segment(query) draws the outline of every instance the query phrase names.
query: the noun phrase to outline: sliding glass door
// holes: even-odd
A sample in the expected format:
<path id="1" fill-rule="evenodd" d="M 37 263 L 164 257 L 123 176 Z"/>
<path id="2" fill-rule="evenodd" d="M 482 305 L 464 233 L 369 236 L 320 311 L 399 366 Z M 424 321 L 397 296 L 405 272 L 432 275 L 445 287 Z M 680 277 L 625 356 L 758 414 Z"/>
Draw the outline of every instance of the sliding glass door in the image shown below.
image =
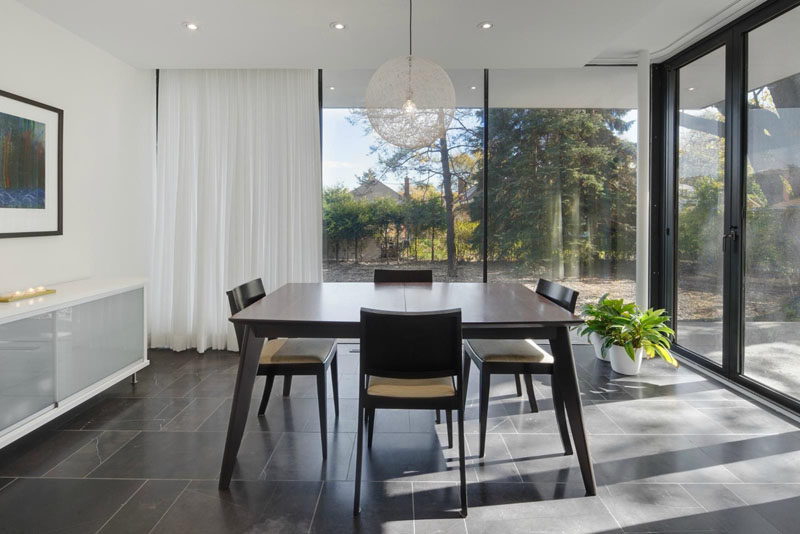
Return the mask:
<path id="1" fill-rule="evenodd" d="M 784 0 L 765 5 L 654 69 L 654 97 L 663 111 L 663 129 L 655 131 L 654 141 L 664 140 L 655 154 L 662 180 L 653 193 L 663 204 L 656 213 L 660 223 L 653 235 L 659 265 L 654 276 L 661 289 L 654 304 L 666 306 L 675 318 L 677 352 L 785 405 L 800 410 L 800 55 L 800 0 Z"/>
<path id="2" fill-rule="evenodd" d="M 725 231 L 724 211 L 725 161 L 725 57 L 726 47 L 722 46 L 679 68 L 677 75 L 678 128 L 677 145 L 677 205 L 676 296 L 678 341 L 684 347 L 711 360 L 721 366 L 723 347 L 723 315 L 724 255 L 722 244 Z"/>
<path id="3" fill-rule="evenodd" d="M 800 8 L 796 8 L 747 33 L 747 164 L 746 168 L 744 316 L 744 375 L 791 397 L 800 398 L 800 55 Z"/>

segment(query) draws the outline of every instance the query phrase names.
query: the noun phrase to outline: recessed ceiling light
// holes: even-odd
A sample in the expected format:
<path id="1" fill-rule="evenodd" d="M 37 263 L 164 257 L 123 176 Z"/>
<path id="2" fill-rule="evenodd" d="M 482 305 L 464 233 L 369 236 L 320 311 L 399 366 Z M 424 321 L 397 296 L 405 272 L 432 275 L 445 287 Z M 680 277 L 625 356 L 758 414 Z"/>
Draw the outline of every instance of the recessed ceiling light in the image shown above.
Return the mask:
<path id="1" fill-rule="evenodd" d="M 488 21 L 483 21 L 485 22 L 480 22 L 477 26 L 478 28 L 486 30 L 490 29 L 494 26 L 493 25 L 492 23 Z"/>
<path id="2" fill-rule="evenodd" d="M 189 30 L 191 31 L 195 31 L 199 29 L 199 27 L 196 23 L 190 22 L 184 22 L 184 27 Z"/>
<path id="3" fill-rule="evenodd" d="M 329 86 L 328 88 L 330 91 L 334 91 L 335 90 L 335 86 Z"/>
<path id="4" fill-rule="evenodd" d="M 477 86 L 474 86 L 474 85 L 469 88 L 472 90 L 476 90 L 477 88 Z"/>
<path id="5" fill-rule="evenodd" d="M 695 87 L 690 87 L 689 86 L 688 91 L 691 91 L 689 92 L 695 91 Z"/>
<path id="6" fill-rule="evenodd" d="M 343 30 L 347 27 L 344 23 L 338 22 L 333 22 L 330 24 L 330 28 L 336 30 Z"/>

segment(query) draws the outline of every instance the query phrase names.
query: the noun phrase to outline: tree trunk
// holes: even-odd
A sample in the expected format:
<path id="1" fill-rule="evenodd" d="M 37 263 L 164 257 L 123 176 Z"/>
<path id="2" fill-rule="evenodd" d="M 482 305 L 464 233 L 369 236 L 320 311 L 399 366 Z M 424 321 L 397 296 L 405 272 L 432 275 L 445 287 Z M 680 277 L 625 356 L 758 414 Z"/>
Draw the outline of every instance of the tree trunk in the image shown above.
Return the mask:
<path id="1" fill-rule="evenodd" d="M 399 266 L 400 262 L 400 254 L 399 241 L 400 229 L 397 227 L 395 227 L 395 246 L 396 262 Z"/>
<path id="2" fill-rule="evenodd" d="M 384 250 L 385 260 L 387 264 L 389 263 L 389 259 L 388 238 L 388 226 L 387 226 L 384 231 Z"/>
<path id="3" fill-rule="evenodd" d="M 563 252 L 563 235 L 561 185 L 560 180 L 556 179 L 550 199 L 550 208 L 549 212 L 550 218 L 550 233 L 551 275 L 554 280 L 560 280 L 564 277 Z"/>
<path id="4" fill-rule="evenodd" d="M 577 278 L 580 274 L 580 247 L 581 243 L 580 226 L 580 188 L 576 185 L 570 195 L 570 210 L 567 221 L 568 225 L 567 232 L 568 244 L 569 252 L 566 258 L 565 273 L 566 277 L 571 278 Z"/>
<path id="5" fill-rule="evenodd" d="M 357 264 L 359 263 L 358 253 L 358 249 L 359 241 L 357 237 L 354 241 L 354 263 Z"/>
<path id="6" fill-rule="evenodd" d="M 456 262 L 455 239 L 452 182 L 452 177 L 449 160 L 449 151 L 447 143 L 446 136 L 440 138 L 440 150 L 443 180 L 442 184 L 445 202 L 446 214 L 446 239 L 447 261 L 447 273 L 448 277 L 456 277 Z"/>
<path id="7" fill-rule="evenodd" d="M 435 227 L 432 227 L 431 248 L 431 263 L 434 263 L 435 259 L 435 251 L 434 247 L 435 241 Z"/>

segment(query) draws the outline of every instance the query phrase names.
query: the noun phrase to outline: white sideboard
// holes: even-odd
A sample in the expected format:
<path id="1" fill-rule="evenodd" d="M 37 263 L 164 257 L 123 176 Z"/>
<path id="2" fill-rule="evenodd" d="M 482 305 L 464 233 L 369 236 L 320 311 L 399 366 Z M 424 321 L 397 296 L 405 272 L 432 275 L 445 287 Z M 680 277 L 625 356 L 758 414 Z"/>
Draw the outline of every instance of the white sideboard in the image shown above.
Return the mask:
<path id="1" fill-rule="evenodd" d="M 148 365 L 146 346 L 146 308 L 144 279 L 107 279 L 81 280 L 50 286 L 56 293 L 10 303 L 0 303 L 0 447 L 7 445 Z"/>

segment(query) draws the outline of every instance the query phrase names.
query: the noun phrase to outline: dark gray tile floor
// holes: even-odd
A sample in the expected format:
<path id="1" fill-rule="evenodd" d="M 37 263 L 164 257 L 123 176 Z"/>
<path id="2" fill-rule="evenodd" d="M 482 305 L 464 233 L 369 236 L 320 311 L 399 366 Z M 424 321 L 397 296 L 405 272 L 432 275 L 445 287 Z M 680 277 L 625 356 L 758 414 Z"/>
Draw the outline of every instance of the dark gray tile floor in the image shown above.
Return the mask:
<path id="1" fill-rule="evenodd" d="M 669 532 L 794 533 L 800 529 L 800 427 L 684 367 L 675 371 L 656 361 L 646 361 L 640 377 L 614 375 L 606 363 L 596 361 L 586 346 L 575 347 L 587 426 L 599 487 L 597 497 L 586 498 L 575 456 L 563 456 L 554 421 L 549 377 L 535 377 L 540 413 L 530 414 L 526 399 L 516 397 L 511 377 L 499 377 L 493 382 L 486 458 L 477 460 L 477 376 L 472 377 L 466 418 L 470 515 L 459 518 L 457 453 L 447 448 L 444 425 L 435 425 L 432 412 L 378 411 L 373 449 L 365 455 L 362 515 L 352 517 L 357 395 L 355 345 L 340 347 L 341 414 L 337 421 L 329 398 L 329 459 L 321 462 L 314 378 L 295 377 L 291 396 L 284 399 L 279 378 L 265 418 L 254 414 L 265 381 L 258 379 L 250 417 L 230 491 L 220 492 L 216 487 L 237 364 L 236 354 L 151 351 L 151 366 L 141 372 L 137 386 L 123 381 L 59 421 L 0 451 L 0 533 L 39 532 L 216 532 L 387 532 L 431 533 L 520 532 Z"/>

